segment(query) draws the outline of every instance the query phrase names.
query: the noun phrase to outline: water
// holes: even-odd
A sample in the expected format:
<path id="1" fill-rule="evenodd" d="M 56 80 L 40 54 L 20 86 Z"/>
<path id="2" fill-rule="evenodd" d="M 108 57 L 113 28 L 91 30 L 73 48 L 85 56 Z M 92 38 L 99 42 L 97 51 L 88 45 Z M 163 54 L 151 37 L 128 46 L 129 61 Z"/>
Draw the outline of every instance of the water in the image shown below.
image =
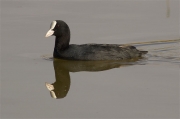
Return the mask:
<path id="1" fill-rule="evenodd" d="M 179 118 L 179 68 L 180 64 L 179 29 L 179 0 L 173 0 L 169 1 L 168 9 L 168 18 L 167 15 L 167 7 L 166 0 L 161 0 L 153 1 L 149 0 L 145 1 L 134 1 L 130 0 L 126 1 L 89 1 L 91 0 L 83 1 L 79 0 L 71 1 L 55 0 L 51 1 L 11 0 L 2 0 L 1 3 L 1 112 L 1 118 L 58 118 Z M 127 44 L 131 44 L 142 50 L 148 50 L 149 52 L 145 57 L 122 62 L 116 61 L 98 61 L 94 62 L 90 61 L 86 62 L 82 61 L 69 61 L 57 59 L 52 59 L 52 55 L 54 44 L 54 37 L 46 38 L 44 37 L 48 29 L 51 22 L 57 19 L 61 19 L 67 22 L 71 30 L 71 43 L 75 44 L 92 43 Z M 46 86 L 50 86 L 54 85 L 54 91 L 49 91 Z"/>

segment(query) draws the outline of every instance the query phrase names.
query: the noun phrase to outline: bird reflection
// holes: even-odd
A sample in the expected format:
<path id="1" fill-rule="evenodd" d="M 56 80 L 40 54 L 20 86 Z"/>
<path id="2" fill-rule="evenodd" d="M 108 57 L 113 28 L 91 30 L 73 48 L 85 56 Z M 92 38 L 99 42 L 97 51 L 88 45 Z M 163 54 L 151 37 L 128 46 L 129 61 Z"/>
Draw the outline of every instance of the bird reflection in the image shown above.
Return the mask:
<path id="1" fill-rule="evenodd" d="M 58 99 L 66 97 L 67 94 L 70 88 L 70 76 L 69 72 L 77 72 L 84 71 L 93 72 L 109 70 L 114 68 L 118 68 L 122 66 L 127 66 L 137 64 L 139 59 L 134 59 L 123 61 L 75 61 L 65 60 L 57 59 L 53 59 L 54 68 L 56 81 L 55 82 L 51 84 L 47 83 L 46 84 L 47 89 L 49 90 L 52 98 Z"/>

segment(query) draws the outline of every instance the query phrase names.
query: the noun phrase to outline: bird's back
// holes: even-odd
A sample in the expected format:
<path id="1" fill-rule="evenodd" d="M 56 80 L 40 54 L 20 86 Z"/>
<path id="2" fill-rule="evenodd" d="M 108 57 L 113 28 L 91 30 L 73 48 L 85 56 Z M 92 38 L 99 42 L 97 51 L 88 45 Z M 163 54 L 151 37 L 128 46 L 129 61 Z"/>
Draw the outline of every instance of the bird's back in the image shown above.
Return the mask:
<path id="1" fill-rule="evenodd" d="M 135 58 L 143 56 L 142 55 L 147 53 L 147 51 L 140 51 L 138 50 L 133 46 L 120 45 L 114 44 L 89 44 L 77 45 L 73 44 L 68 46 L 70 47 L 66 49 L 61 51 L 57 51 L 57 54 L 56 52 L 55 57 L 60 58 L 74 60 L 119 60 L 130 59 Z"/>

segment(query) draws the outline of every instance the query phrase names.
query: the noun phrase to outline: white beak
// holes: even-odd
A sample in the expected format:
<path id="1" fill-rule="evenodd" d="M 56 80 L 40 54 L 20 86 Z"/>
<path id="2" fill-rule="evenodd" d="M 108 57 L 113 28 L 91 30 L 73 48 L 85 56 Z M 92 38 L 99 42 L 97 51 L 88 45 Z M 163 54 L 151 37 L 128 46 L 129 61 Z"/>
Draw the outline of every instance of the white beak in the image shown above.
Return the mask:
<path id="1" fill-rule="evenodd" d="M 54 31 L 51 29 L 46 33 L 45 37 L 48 37 L 53 35 Z"/>
<path id="2" fill-rule="evenodd" d="M 54 31 L 55 30 L 51 30 L 54 29 L 57 23 L 56 21 L 53 21 L 50 26 L 50 30 L 46 33 L 45 37 L 48 37 L 53 35 Z"/>

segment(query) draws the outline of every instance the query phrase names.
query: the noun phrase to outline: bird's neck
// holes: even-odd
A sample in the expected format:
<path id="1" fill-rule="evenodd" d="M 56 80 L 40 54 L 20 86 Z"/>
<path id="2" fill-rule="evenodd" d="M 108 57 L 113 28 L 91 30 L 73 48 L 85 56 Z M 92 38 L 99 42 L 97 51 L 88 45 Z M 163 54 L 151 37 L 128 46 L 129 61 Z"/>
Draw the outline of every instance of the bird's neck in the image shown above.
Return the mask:
<path id="1" fill-rule="evenodd" d="M 54 52 L 54 56 L 57 56 L 58 53 L 59 55 L 60 51 L 66 50 L 69 46 L 70 38 L 70 34 L 66 34 L 64 35 L 63 35 L 59 37 L 56 36 L 55 41 Z"/>

